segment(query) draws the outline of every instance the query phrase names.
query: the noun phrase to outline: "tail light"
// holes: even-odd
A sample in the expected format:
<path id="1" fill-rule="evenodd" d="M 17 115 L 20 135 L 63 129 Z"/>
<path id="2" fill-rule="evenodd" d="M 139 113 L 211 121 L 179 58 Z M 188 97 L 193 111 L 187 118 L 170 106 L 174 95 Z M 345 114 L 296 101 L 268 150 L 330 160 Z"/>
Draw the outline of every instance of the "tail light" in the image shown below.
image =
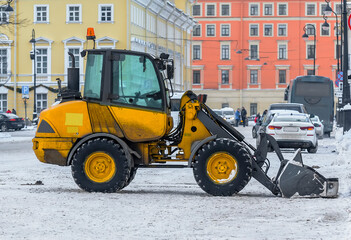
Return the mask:
<path id="1" fill-rule="evenodd" d="M 16 121 L 16 119 L 11 119 L 8 121 Z"/>
<path id="2" fill-rule="evenodd" d="M 272 130 L 279 130 L 283 128 L 279 126 L 275 126 L 271 125 L 267 127 Z"/>
<path id="3" fill-rule="evenodd" d="M 312 130 L 315 128 L 313 126 L 310 126 L 306 127 L 300 127 L 301 130 Z"/>
<path id="4" fill-rule="evenodd" d="M 24 118 L 21 118 L 22 121 L 24 121 Z"/>

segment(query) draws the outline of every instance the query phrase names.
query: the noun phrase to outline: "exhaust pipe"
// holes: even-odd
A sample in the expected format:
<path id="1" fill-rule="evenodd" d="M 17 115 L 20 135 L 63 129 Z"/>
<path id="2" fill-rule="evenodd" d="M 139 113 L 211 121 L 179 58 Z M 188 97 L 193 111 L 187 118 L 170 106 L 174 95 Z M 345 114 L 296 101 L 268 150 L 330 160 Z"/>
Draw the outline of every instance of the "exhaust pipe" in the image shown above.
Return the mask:
<path id="1" fill-rule="evenodd" d="M 75 58 L 73 54 L 69 52 L 68 53 L 71 58 L 72 62 L 72 67 L 67 69 L 67 89 L 63 89 L 60 94 L 61 99 L 62 98 L 61 102 L 65 102 L 73 100 L 81 99 L 81 94 L 79 91 L 79 81 L 80 83 L 79 74 L 79 68 L 75 68 Z"/>

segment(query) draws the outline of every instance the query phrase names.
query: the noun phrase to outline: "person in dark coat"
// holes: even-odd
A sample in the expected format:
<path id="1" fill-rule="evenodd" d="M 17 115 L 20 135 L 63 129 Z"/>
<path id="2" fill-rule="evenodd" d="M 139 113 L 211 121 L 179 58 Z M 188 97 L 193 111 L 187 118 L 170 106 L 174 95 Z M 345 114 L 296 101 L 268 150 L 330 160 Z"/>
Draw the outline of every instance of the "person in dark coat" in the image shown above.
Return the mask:
<path id="1" fill-rule="evenodd" d="M 243 122 L 243 127 L 247 126 L 246 125 L 247 112 L 245 108 L 243 107 L 242 106 L 241 113 L 241 118 Z"/>
<path id="2" fill-rule="evenodd" d="M 240 110 L 238 107 L 237 109 L 234 116 L 235 116 L 235 126 L 238 127 L 240 119 Z"/>
<path id="3" fill-rule="evenodd" d="M 16 110 L 14 109 L 12 109 L 12 113 L 16 115 Z"/>

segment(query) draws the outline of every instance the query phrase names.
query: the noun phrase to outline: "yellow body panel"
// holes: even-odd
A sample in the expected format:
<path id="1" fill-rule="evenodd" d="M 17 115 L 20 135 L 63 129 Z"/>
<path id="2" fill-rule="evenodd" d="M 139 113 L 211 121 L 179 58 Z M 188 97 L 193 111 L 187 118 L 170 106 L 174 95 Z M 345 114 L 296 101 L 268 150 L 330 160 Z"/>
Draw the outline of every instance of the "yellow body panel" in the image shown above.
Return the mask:
<path id="1" fill-rule="evenodd" d="M 125 135 L 127 139 L 133 142 L 140 142 L 147 141 L 156 140 L 162 137 L 166 134 L 167 130 L 168 121 L 168 117 L 166 113 L 147 110 L 139 109 L 128 108 L 122 107 L 110 106 L 111 112 L 113 112 L 115 119 Z"/>

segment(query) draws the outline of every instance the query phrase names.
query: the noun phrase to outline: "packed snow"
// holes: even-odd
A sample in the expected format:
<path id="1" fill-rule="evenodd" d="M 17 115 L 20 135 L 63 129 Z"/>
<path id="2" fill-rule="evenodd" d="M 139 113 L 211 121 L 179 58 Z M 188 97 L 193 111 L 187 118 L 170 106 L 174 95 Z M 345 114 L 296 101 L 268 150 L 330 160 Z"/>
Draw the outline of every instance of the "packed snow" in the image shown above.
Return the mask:
<path id="1" fill-rule="evenodd" d="M 274 196 L 254 179 L 238 194 L 231 197 L 213 197 L 202 191 L 195 182 L 191 169 L 139 169 L 133 182 L 120 192 L 111 194 L 95 193 L 88 193 L 80 189 L 72 179 L 70 168 L 40 163 L 33 154 L 31 140 L 35 133 L 35 129 L 29 129 L 16 136 L 14 132 L 0 134 L 0 239 L 146 239 L 339 239 L 351 239 L 351 167 L 350 163 L 351 147 L 351 131 L 342 135 L 342 129 L 336 129 L 332 137 L 319 140 L 319 148 L 316 154 L 303 153 L 304 163 L 314 168 L 326 177 L 339 177 L 339 197 L 334 199 L 302 197 L 296 196 L 289 199 Z M 278 160 L 274 153 L 268 153 L 272 166 L 268 174 L 274 176 L 278 167 Z M 244 128 L 240 125 L 239 129 L 254 146 L 254 140 L 251 136 L 251 127 Z M 282 152 L 287 159 L 293 156 L 293 151 L 286 150 Z"/>

